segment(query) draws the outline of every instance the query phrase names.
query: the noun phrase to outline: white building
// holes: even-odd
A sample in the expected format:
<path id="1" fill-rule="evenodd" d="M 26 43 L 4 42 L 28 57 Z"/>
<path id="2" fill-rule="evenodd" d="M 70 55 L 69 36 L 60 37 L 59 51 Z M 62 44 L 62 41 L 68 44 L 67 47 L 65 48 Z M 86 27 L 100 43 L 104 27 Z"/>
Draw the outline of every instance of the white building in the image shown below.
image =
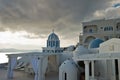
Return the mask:
<path id="1" fill-rule="evenodd" d="M 112 38 L 120 38 L 120 18 L 118 19 L 110 19 L 106 20 L 104 19 L 91 21 L 87 22 L 83 22 L 82 25 L 83 33 L 84 34 L 80 35 L 80 39 L 79 41 L 81 44 L 82 42 L 85 47 L 87 47 L 89 45 L 90 41 L 96 38 L 99 38 L 105 41 Z"/>
<path id="2" fill-rule="evenodd" d="M 83 35 L 85 36 L 79 36 L 84 38 L 82 40 L 80 37 L 80 42 L 84 41 L 78 45 L 74 51 L 74 46 L 70 46 L 65 50 L 62 48 L 60 48 L 60 41 L 57 35 L 53 32 L 49 35 L 47 42 L 47 47 L 43 47 L 43 52 L 36 52 L 17 54 L 8 54 L 9 61 L 8 70 L 8 78 L 12 78 L 13 76 L 13 70 L 14 70 L 16 66 L 20 68 L 20 64 L 24 64 L 25 71 L 30 72 L 32 71 L 29 69 L 32 69 L 34 74 L 35 74 L 35 79 L 33 80 L 45 80 L 47 75 L 54 73 L 57 74 L 59 73 L 59 80 L 120 80 L 120 39 L 118 38 L 112 38 L 108 40 L 105 40 L 104 36 L 103 38 L 103 34 L 108 36 L 108 35 L 116 36 L 117 32 L 113 31 L 115 32 L 115 35 L 112 33 L 111 32 L 112 28 L 110 28 L 110 32 L 108 31 L 104 33 L 101 33 L 101 27 L 94 27 L 100 32 L 95 32 L 95 36 L 94 34 L 94 30 L 92 29 L 92 33 L 88 34 L 83 32 Z M 105 21 L 104 25 L 111 26 L 112 24 L 112 22 L 111 21 L 111 25 L 106 25 L 108 24 L 110 24 Z M 101 25 L 102 27 L 103 20 L 101 24 L 98 21 L 99 25 Z M 108 27 L 103 27 L 103 31 L 106 30 L 104 29 Z M 90 26 L 90 28 L 92 28 L 95 26 Z M 117 28 L 113 28 L 114 31 Z M 85 40 L 85 44 L 84 42 Z M 87 44 L 86 42 L 87 40 Z M 86 47 L 87 45 L 87 49 Z"/>

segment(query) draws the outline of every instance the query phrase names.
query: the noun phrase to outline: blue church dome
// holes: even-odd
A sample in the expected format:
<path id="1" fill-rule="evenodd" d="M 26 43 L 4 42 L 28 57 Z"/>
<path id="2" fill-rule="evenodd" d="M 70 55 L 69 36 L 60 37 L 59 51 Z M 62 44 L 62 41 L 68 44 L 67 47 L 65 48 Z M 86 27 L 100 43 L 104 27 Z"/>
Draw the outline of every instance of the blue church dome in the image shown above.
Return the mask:
<path id="1" fill-rule="evenodd" d="M 53 32 L 48 36 L 48 40 L 59 40 L 58 36 Z"/>
<path id="2" fill-rule="evenodd" d="M 104 42 L 104 41 L 98 38 L 97 38 L 93 40 L 92 40 L 89 45 L 88 48 L 98 48 L 101 43 Z"/>
<path id="3" fill-rule="evenodd" d="M 57 35 L 53 32 L 48 36 L 47 45 L 47 47 L 56 47 L 54 48 L 59 47 L 60 47 L 60 41 Z"/>

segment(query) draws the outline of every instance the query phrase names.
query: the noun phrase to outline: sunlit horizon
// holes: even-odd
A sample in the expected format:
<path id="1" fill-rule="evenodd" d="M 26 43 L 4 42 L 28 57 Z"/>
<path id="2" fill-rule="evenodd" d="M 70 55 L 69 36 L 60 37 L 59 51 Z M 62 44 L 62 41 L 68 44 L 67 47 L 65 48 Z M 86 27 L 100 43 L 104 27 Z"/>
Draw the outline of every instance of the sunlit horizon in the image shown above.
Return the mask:
<path id="1" fill-rule="evenodd" d="M 32 50 L 36 49 L 41 50 L 42 47 L 46 47 L 47 36 L 46 38 L 39 38 L 39 36 L 31 33 L 27 33 L 26 31 L 22 31 L 16 32 L 4 31 L 6 32 L 0 32 L 0 44 L 3 46 L 0 46 L 0 49 L 5 48 L 5 49 L 10 48 L 18 49 L 22 50 L 20 49 L 27 50 Z M 60 46 L 66 47 L 64 46 L 69 46 L 69 44 L 70 40 L 65 41 L 67 40 L 61 40 L 61 44 L 62 43 L 64 44 Z M 27 37 L 27 36 L 36 37 L 38 38 L 30 38 L 32 39 L 28 38 Z"/>

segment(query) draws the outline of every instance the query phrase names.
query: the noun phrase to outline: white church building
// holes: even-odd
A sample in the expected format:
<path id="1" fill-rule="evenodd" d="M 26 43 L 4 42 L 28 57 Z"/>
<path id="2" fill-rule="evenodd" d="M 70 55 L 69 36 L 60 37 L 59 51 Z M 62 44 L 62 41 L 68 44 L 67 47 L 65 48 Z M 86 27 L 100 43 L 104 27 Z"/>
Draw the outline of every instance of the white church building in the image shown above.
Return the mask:
<path id="1" fill-rule="evenodd" d="M 104 41 L 98 38 L 96 38 L 93 40 L 88 44 L 88 48 L 86 48 L 81 44 L 77 45 L 76 47 L 72 46 L 70 46 L 65 49 L 60 47 L 60 41 L 58 36 L 53 32 L 48 36 L 47 45 L 46 47 L 43 47 L 43 51 L 41 52 L 34 52 L 15 54 L 7 54 L 8 58 L 9 58 L 8 71 L 7 77 L 9 78 L 13 78 L 14 74 L 13 76 L 14 69 L 17 69 L 24 68 L 25 72 L 30 73 L 35 75 L 35 76 L 34 80 L 46 80 L 46 76 L 50 74 L 57 74 L 59 75 L 59 79 L 56 80 L 120 80 L 120 39 L 116 38 L 112 38 L 108 40 Z"/>

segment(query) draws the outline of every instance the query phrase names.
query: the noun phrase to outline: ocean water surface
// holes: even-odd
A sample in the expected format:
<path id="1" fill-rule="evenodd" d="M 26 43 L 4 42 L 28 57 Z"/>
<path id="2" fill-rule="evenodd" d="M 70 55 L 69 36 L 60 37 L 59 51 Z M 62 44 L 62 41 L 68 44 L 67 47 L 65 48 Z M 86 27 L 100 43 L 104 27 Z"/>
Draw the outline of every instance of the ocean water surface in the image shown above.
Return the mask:
<path id="1" fill-rule="evenodd" d="M 23 53 L 36 52 L 41 52 L 41 50 L 37 50 L 39 51 L 22 51 L 10 52 L 0 52 L 0 64 L 3 63 L 7 63 L 8 62 L 8 58 L 6 54 L 16 54 Z"/>
<path id="2" fill-rule="evenodd" d="M 8 58 L 6 54 L 16 54 L 20 52 L 0 52 L 0 64 L 3 63 L 7 63 L 8 62 Z"/>

